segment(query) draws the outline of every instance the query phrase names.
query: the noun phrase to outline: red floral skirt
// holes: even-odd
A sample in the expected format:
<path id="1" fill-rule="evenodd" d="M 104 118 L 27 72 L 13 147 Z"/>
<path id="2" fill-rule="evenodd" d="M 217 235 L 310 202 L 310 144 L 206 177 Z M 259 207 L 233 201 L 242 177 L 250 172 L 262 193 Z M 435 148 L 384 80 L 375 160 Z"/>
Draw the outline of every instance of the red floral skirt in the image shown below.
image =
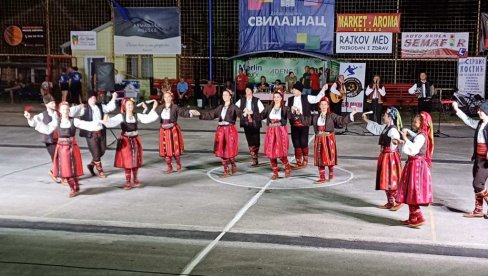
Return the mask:
<path id="1" fill-rule="evenodd" d="M 52 169 L 54 176 L 64 178 L 69 178 L 82 176 L 84 174 L 83 169 L 82 159 L 80 149 L 74 137 L 69 138 L 59 138 L 56 148 L 53 161 L 53 169 Z"/>
<path id="2" fill-rule="evenodd" d="M 401 159 L 398 150 L 393 151 L 388 147 L 384 147 L 378 158 L 377 166 L 376 179 L 376 190 L 388 190 L 393 191 L 397 190 L 398 182 L 399 182 L 402 170 L 401 165 Z"/>
<path id="3" fill-rule="evenodd" d="M 118 168 L 123 168 L 127 169 L 138 168 L 142 166 L 143 162 L 143 151 L 141 141 L 139 136 L 129 137 L 122 134 L 117 141 L 117 147 L 116 149 L 114 166 Z"/>
<path id="4" fill-rule="evenodd" d="M 397 202 L 415 205 L 421 205 L 426 206 L 433 202 L 432 182 L 432 178 L 429 166 L 423 156 L 409 156 L 402 173 L 401 179 L 399 183 L 397 197 Z"/>
<path id="5" fill-rule="evenodd" d="M 314 144 L 314 166 L 333 166 L 337 165 L 337 159 L 335 135 L 333 132 L 329 134 L 316 134 Z"/>
<path id="6" fill-rule="evenodd" d="M 184 143 L 182 134 L 179 125 L 175 124 L 172 128 L 168 128 L 166 129 L 160 128 L 160 135 L 159 152 L 160 156 L 164 157 L 181 156 L 184 150 Z"/>
<path id="7" fill-rule="evenodd" d="M 235 125 L 228 125 L 226 126 L 218 126 L 216 131 L 214 145 L 214 150 L 215 156 L 227 159 L 229 158 L 233 158 L 238 155 L 238 133 L 236 129 Z"/>
<path id="8" fill-rule="evenodd" d="M 264 149 L 264 154 L 269 158 L 273 159 L 288 156 L 289 143 L 288 130 L 286 126 L 281 126 L 273 127 L 267 126 L 266 131 Z"/>

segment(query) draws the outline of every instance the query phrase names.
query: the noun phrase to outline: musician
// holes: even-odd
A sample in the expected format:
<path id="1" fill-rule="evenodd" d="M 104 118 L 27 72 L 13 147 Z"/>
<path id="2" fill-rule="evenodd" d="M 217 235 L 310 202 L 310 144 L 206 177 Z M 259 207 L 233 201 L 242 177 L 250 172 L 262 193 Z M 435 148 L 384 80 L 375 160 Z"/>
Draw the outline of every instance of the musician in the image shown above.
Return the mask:
<path id="1" fill-rule="evenodd" d="M 342 111 L 341 112 L 343 99 L 345 98 L 346 94 L 345 95 L 344 75 L 339 75 L 336 81 L 332 86 L 330 90 L 331 94 L 330 93 L 331 101 L 331 106 L 332 112 L 338 115 L 341 115 Z"/>
<path id="2" fill-rule="evenodd" d="M 367 97 L 367 102 L 366 107 L 367 111 L 373 111 L 373 114 L 371 114 L 370 119 L 376 123 L 381 124 L 381 120 L 382 120 L 381 116 L 383 104 L 383 98 L 386 94 L 386 92 L 379 75 L 374 75 L 372 83 L 367 86 L 365 93 Z"/>
<path id="3" fill-rule="evenodd" d="M 409 94 L 416 94 L 418 97 L 418 113 L 422 112 L 422 111 L 426 112 L 430 114 L 432 110 L 432 97 L 435 93 L 435 89 L 432 83 L 427 80 L 427 74 L 424 72 L 420 72 L 420 81 L 416 83 L 408 90 Z"/>

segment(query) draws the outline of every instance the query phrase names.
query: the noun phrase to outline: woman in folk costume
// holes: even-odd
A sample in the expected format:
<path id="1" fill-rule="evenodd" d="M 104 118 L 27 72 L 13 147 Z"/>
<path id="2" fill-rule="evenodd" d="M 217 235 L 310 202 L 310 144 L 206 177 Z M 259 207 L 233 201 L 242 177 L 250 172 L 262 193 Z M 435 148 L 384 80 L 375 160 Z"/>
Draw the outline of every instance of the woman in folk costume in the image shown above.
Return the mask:
<path id="1" fill-rule="evenodd" d="M 267 126 L 266 131 L 264 147 L 264 153 L 270 160 L 272 171 L 272 179 L 274 180 L 278 178 L 278 159 L 281 160 L 285 167 L 285 177 L 290 177 L 291 168 L 288 159 L 289 139 L 288 134 L 287 121 L 289 118 L 290 112 L 289 108 L 285 105 L 282 91 L 273 92 L 273 103 L 267 106 L 263 113 L 263 119 L 266 119 Z"/>
<path id="2" fill-rule="evenodd" d="M 184 143 L 181 129 L 177 122 L 179 117 L 184 117 L 186 118 L 191 116 L 188 108 L 178 106 L 173 103 L 173 95 L 171 91 L 167 91 L 163 93 L 163 103 L 158 115 L 160 119 L 160 128 L 159 151 L 160 156 L 165 158 L 167 166 L 166 174 L 173 173 L 172 159 L 176 159 L 176 168 L 179 173 L 182 169 L 181 160 L 181 156 L 184 150 Z"/>
<path id="3" fill-rule="evenodd" d="M 314 165 L 318 166 L 319 174 L 319 179 L 314 182 L 318 184 L 326 182 L 325 173 L 325 167 L 328 167 L 329 171 L 329 181 L 333 179 L 334 175 L 334 166 L 337 165 L 337 152 L 334 129 L 343 127 L 347 124 L 354 121 L 354 116 L 357 112 L 354 107 L 353 110 L 348 116 L 341 116 L 330 112 L 330 106 L 328 97 L 323 97 L 319 102 L 319 114 L 314 116 L 312 120 L 315 134 L 314 149 Z"/>
<path id="4" fill-rule="evenodd" d="M 400 143 L 400 133 L 399 131 L 402 127 L 402 122 L 399 111 L 394 107 L 389 107 L 383 116 L 383 120 L 384 124 L 379 124 L 374 121 L 368 119 L 367 114 L 363 114 L 363 119 L 367 124 L 366 129 L 375 135 L 380 135 L 379 144 L 381 147 L 381 151 L 377 161 L 376 184 L 376 190 L 382 190 L 386 191 L 387 203 L 380 206 L 380 208 L 387 209 L 394 211 L 398 210 L 403 205 L 396 202 L 397 190 L 398 182 L 400 181 L 401 171 L 401 159 L 398 146 Z"/>
<path id="5" fill-rule="evenodd" d="M 123 98 L 121 104 L 121 113 L 111 118 L 109 118 L 106 114 L 103 123 L 107 128 L 113 128 L 120 125 L 122 130 L 120 137 L 117 140 L 117 144 L 115 156 L 114 167 L 125 169 L 126 182 L 125 189 L 128 190 L 132 189 L 131 182 L 131 176 L 133 176 L 133 182 L 136 187 L 140 187 L 140 182 L 138 178 L 138 169 L 143 165 L 143 152 L 141 140 L 138 134 L 138 122 L 145 123 L 149 123 L 157 120 L 157 115 L 155 111 L 157 104 L 155 100 L 152 110 L 147 114 L 143 114 L 147 111 L 147 107 L 143 102 L 144 109 L 143 113 L 134 114 L 134 99 L 130 98 Z"/>
<path id="6" fill-rule="evenodd" d="M 84 175 L 80 149 L 75 138 L 77 128 L 83 129 L 89 131 L 100 128 L 101 120 L 93 121 L 84 121 L 77 118 L 70 117 L 70 110 L 68 102 L 64 102 L 59 105 L 59 110 L 61 118 L 54 118 L 50 123 L 46 124 L 42 121 L 37 121 L 35 129 L 41 133 L 47 135 L 49 135 L 57 130 L 58 134 L 58 139 L 53 160 L 53 168 L 52 170 L 55 177 L 59 177 L 66 180 L 71 189 L 69 196 L 72 197 L 76 196 L 79 191 L 78 177 Z M 30 113 L 26 112 L 24 115 L 28 120 L 32 120 Z"/>
<path id="7" fill-rule="evenodd" d="M 233 92 L 227 89 L 222 92 L 223 104 L 212 110 L 204 111 L 191 110 L 191 114 L 197 116 L 202 120 L 211 120 L 218 119 L 218 125 L 215 136 L 214 149 L 215 156 L 221 158 L 224 171 L 223 177 L 227 177 L 237 172 L 237 168 L 235 162 L 235 158 L 238 154 L 238 133 L 235 125 L 237 118 L 241 116 L 241 110 L 231 102 Z M 231 165 L 231 170 L 228 169 L 229 162 Z"/>
<path id="8" fill-rule="evenodd" d="M 420 206 L 427 206 L 433 201 L 431 169 L 432 165 L 432 157 L 434 149 L 433 129 L 431 116 L 426 112 L 422 112 L 414 118 L 412 123 L 412 127 L 415 132 L 405 129 L 400 133 L 405 144 L 403 145 L 402 152 L 408 155 L 408 159 L 404 167 L 398 187 L 398 193 L 396 199 L 398 203 L 405 203 L 409 205 L 409 219 L 401 222 L 412 227 L 417 227 L 423 224 L 425 221 L 421 211 Z M 412 141 L 408 140 L 408 135 L 412 137 Z"/>

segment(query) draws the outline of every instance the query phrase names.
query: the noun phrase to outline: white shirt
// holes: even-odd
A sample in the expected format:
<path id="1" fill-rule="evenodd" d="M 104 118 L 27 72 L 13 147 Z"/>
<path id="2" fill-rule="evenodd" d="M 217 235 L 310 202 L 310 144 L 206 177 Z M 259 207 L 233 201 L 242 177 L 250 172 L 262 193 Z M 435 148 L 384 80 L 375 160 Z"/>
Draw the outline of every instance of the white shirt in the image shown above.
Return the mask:
<path id="1" fill-rule="evenodd" d="M 44 117 L 43 113 L 36 114 L 38 115 L 33 116 L 31 120 L 28 120 L 28 122 L 29 126 L 34 128 L 37 126 L 37 122 L 40 121 L 42 122 L 44 118 L 42 117 Z M 53 120 L 58 120 L 58 117 L 57 112 L 53 111 L 49 109 L 47 109 L 48 114 L 52 117 Z"/>
<path id="2" fill-rule="evenodd" d="M 101 121 L 84 121 L 74 117 L 73 122 L 75 127 L 89 131 L 95 131 L 102 128 Z M 49 135 L 53 132 L 58 128 L 58 123 L 59 120 L 56 116 L 49 124 L 45 124 L 41 121 L 36 123 L 35 130 L 43 134 Z M 59 124 L 60 128 L 70 128 L 71 124 L 70 120 L 62 120 Z"/>
<path id="3" fill-rule="evenodd" d="M 378 92 L 381 96 L 385 96 L 386 92 L 384 86 L 378 89 L 374 89 L 369 87 L 371 86 L 367 86 L 365 93 L 366 96 L 369 96 L 372 92 L 373 94 L 372 99 L 377 99 L 378 97 Z"/>
<path id="4" fill-rule="evenodd" d="M 246 104 L 245 108 L 252 111 L 252 97 L 251 99 L 247 99 L 246 97 Z M 264 106 L 260 100 L 259 99 L 257 103 L 258 107 L 259 113 L 263 112 L 264 108 Z M 236 103 L 235 105 L 239 108 L 242 106 L 240 106 L 241 102 L 241 99 L 239 99 Z"/>
<path id="5" fill-rule="evenodd" d="M 469 117 L 464 113 L 460 110 L 455 114 L 464 122 L 464 123 L 473 129 L 475 129 L 478 127 L 479 121 L 480 120 L 475 120 Z M 486 142 L 483 134 L 483 131 L 479 131 L 478 134 L 477 139 L 477 143 L 484 143 Z M 485 128 L 487 126 L 488 122 L 482 122 L 480 129 L 481 130 Z"/>
<path id="6" fill-rule="evenodd" d="M 169 120 L 170 118 L 171 113 L 171 109 L 169 108 L 165 108 L 167 107 L 163 108 L 162 112 L 161 113 L 161 119 L 165 120 Z"/>
<path id="7" fill-rule="evenodd" d="M 118 84 L 122 84 L 124 78 L 122 74 L 119 72 L 119 73 L 115 75 L 115 83 Z"/>
<path id="8" fill-rule="evenodd" d="M 221 112 L 221 116 L 220 114 L 222 120 L 225 120 L 225 117 L 227 113 L 228 107 L 227 107 L 224 105 Z"/>
<path id="9" fill-rule="evenodd" d="M 373 121 L 369 121 L 366 127 L 366 129 L 375 135 L 381 135 L 387 126 L 386 124 L 381 124 L 381 125 Z M 393 144 L 393 139 L 399 140 L 400 139 L 400 135 L 399 131 L 395 128 L 393 128 L 388 131 L 387 136 L 392 139 L 390 146 L 391 150 L 396 150 L 396 149 L 398 145 Z"/>
<path id="10" fill-rule="evenodd" d="M 425 98 L 426 96 L 426 89 L 425 84 L 423 81 L 422 84 L 421 93 L 417 96 L 420 98 Z M 409 94 L 415 94 L 418 87 L 416 82 L 408 91 Z M 431 89 L 431 97 L 434 93 L 434 87 L 432 84 Z"/>
<path id="11" fill-rule="evenodd" d="M 100 111 L 97 105 L 89 105 L 86 108 L 91 108 L 92 112 L 92 120 L 94 121 L 98 121 L 102 120 L 101 116 L 100 115 Z M 79 105 L 70 108 L 70 116 L 83 116 L 85 112 L 85 108 L 83 108 Z M 108 104 L 104 104 L 100 105 L 102 106 L 103 113 L 107 113 L 111 112 L 116 109 L 115 99 L 113 99 Z M 92 130 L 93 131 L 98 131 L 103 129 L 103 125 L 100 125 L 100 127 L 96 129 Z"/>
<path id="12" fill-rule="evenodd" d="M 307 97 L 307 101 L 311 104 L 315 104 L 321 100 L 325 95 L 325 91 L 323 90 L 321 90 L 319 94 L 315 96 L 313 95 L 308 95 Z M 298 114 L 302 114 L 302 107 L 301 96 L 294 96 L 293 107 L 296 107 L 298 110 Z M 290 98 L 286 101 L 288 102 L 288 101 Z"/>
<path id="13" fill-rule="evenodd" d="M 325 126 L 327 118 L 327 115 L 323 116 L 324 115 L 320 115 L 317 121 L 317 125 L 320 126 Z"/>
<path id="14" fill-rule="evenodd" d="M 331 86 L 330 91 L 331 92 L 339 96 L 341 95 L 340 91 L 337 88 L 337 82 L 336 82 Z M 343 86 L 345 85 L 343 84 L 342 84 Z"/>
<path id="15" fill-rule="evenodd" d="M 274 108 L 273 108 L 268 116 L 269 119 L 272 120 L 281 120 L 281 114 L 282 110 L 281 108 L 277 110 Z"/>
<path id="16" fill-rule="evenodd" d="M 137 121 L 141 123 L 146 124 L 156 121 L 158 118 L 158 114 L 153 110 L 151 110 L 148 114 L 139 113 L 138 112 L 136 117 L 134 116 L 129 117 L 126 113 L 126 122 L 129 123 L 134 123 L 136 122 L 136 118 L 137 116 Z M 116 115 L 116 116 L 109 118 L 108 122 L 104 125 L 109 128 L 113 128 L 118 126 L 124 121 L 123 119 L 123 115 L 121 114 Z M 129 135 L 127 136 L 134 136 L 138 134 L 137 131 L 135 131 L 128 133 Z"/>

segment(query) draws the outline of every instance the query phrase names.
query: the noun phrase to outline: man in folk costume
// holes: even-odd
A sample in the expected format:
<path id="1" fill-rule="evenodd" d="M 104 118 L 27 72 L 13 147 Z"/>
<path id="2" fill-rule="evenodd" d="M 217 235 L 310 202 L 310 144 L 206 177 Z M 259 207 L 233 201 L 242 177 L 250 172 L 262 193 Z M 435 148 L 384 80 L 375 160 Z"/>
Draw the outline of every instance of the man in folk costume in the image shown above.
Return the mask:
<path id="1" fill-rule="evenodd" d="M 218 125 L 215 136 L 214 143 L 214 152 L 216 157 L 220 157 L 221 159 L 224 171 L 222 177 L 227 177 L 237 172 L 237 166 L 236 168 L 235 158 L 238 154 L 238 133 L 235 125 L 237 118 L 242 115 L 240 109 L 231 102 L 233 92 L 229 90 L 224 90 L 222 94 L 223 104 L 212 110 L 204 111 L 190 110 L 192 116 L 199 116 L 199 120 L 211 120 L 218 119 Z M 228 169 L 229 162 L 231 165 L 231 170 Z"/>
<path id="2" fill-rule="evenodd" d="M 106 149 L 106 129 L 104 125 L 100 125 L 97 129 L 90 131 L 81 129 L 79 135 L 86 138 L 87 144 L 92 157 L 91 163 L 86 165 L 92 176 L 96 176 L 94 168 L 96 168 L 99 177 L 105 178 L 106 176 L 103 170 L 102 165 L 101 158 L 104 154 Z M 98 121 L 103 119 L 105 113 L 112 112 L 116 107 L 115 101 L 117 97 L 117 93 L 113 92 L 111 101 L 106 105 L 97 101 L 98 96 L 96 91 L 89 92 L 88 105 L 83 108 L 78 108 L 73 111 L 74 116 L 79 116 L 81 120 L 88 121 Z"/>
<path id="3" fill-rule="evenodd" d="M 366 114 L 363 114 L 363 119 L 367 124 L 366 129 L 375 135 L 380 135 L 379 144 L 381 147 L 381 151 L 377 161 L 376 184 L 376 190 L 382 190 L 386 191 L 387 203 L 380 206 L 380 208 L 387 209 L 395 211 L 401 208 L 402 204 L 396 202 L 397 190 L 398 182 L 400 181 L 401 171 L 401 159 L 399 151 L 400 137 L 399 129 L 402 129 L 402 122 L 399 111 L 394 107 L 389 107 L 383 116 L 383 120 L 384 124 L 381 125 L 368 119 Z"/>
<path id="4" fill-rule="evenodd" d="M 479 108 L 478 113 L 480 120 L 473 120 L 460 110 L 457 102 L 453 102 L 452 106 L 456 112 L 456 115 L 467 125 L 476 130 L 474 137 L 474 152 L 472 158 L 474 162 L 473 169 L 473 185 L 475 196 L 475 206 L 473 211 L 465 214 L 464 217 L 473 218 L 483 217 L 483 199 L 488 205 L 488 190 L 485 186 L 485 183 L 488 178 L 488 151 L 487 147 L 488 143 L 488 102 L 484 101 Z M 484 217 L 488 219 L 488 212 Z"/>
<path id="5" fill-rule="evenodd" d="M 146 124 L 156 121 L 158 116 L 155 111 L 157 104 L 155 100 L 152 110 L 147 114 L 145 114 L 147 110 L 145 103 L 142 103 L 144 109 L 142 113 L 134 114 L 134 99 L 130 98 L 123 98 L 121 104 L 121 113 L 111 118 L 110 119 L 106 113 L 103 123 L 106 127 L 112 128 L 120 125 L 122 131 L 120 136 L 117 140 L 117 144 L 115 156 L 114 167 L 123 168 L 125 172 L 126 180 L 125 190 L 129 190 L 132 188 L 131 181 L 131 176 L 133 176 L 133 182 L 135 187 L 140 187 L 141 185 L 138 176 L 138 169 L 143 165 L 143 150 L 141 140 L 138 134 L 138 122 Z"/>
<path id="6" fill-rule="evenodd" d="M 43 97 L 43 102 L 46 108 L 46 110 L 39 114 L 34 116 L 32 120 L 28 120 L 29 126 L 34 128 L 37 126 L 37 122 L 40 121 L 47 125 L 53 121 L 58 119 L 58 115 L 56 109 L 56 103 L 54 98 L 50 94 Z M 57 131 L 53 131 L 52 133 L 47 135 L 40 133 L 40 140 L 44 143 L 52 161 L 54 157 L 56 145 L 57 143 L 58 135 Z M 55 177 L 51 169 L 48 173 L 52 180 L 58 183 L 62 182 L 60 178 Z"/>
<path id="7" fill-rule="evenodd" d="M 292 142 L 295 150 L 295 154 L 296 166 L 292 169 L 300 169 L 305 168 L 308 164 L 309 151 L 308 146 L 308 141 L 309 129 L 312 118 L 312 105 L 317 103 L 320 99 L 324 97 L 327 87 L 325 84 L 317 96 L 309 95 L 302 95 L 303 85 L 301 82 L 296 82 L 294 85 L 292 90 L 293 96 L 288 99 L 287 104 L 291 112 L 290 118 Z"/>
<path id="8" fill-rule="evenodd" d="M 374 75 L 372 83 L 368 85 L 366 89 L 365 94 L 367 98 L 367 111 L 373 111 L 371 117 L 374 122 L 381 124 L 381 118 L 383 103 L 383 97 L 385 97 L 386 93 L 384 85 L 381 82 L 379 75 Z"/>
<path id="9" fill-rule="evenodd" d="M 334 84 L 332 85 L 330 89 L 330 93 L 329 97 L 332 99 L 331 102 L 331 108 L 332 112 L 338 115 L 342 115 L 342 106 L 343 100 L 346 96 L 345 79 L 344 75 L 339 75 L 336 80 Z M 334 102 L 334 98 L 338 99 L 336 100 L 338 101 Z"/>
<path id="10" fill-rule="evenodd" d="M 401 223 L 413 227 L 420 227 L 425 221 L 421 211 L 420 206 L 428 206 L 433 202 L 432 181 L 431 169 L 432 167 L 432 157 L 434 149 L 434 143 L 432 119 L 428 112 L 422 112 L 413 118 L 412 127 L 414 131 L 406 129 L 402 130 L 401 134 L 404 144 L 401 151 L 409 156 L 403 170 L 398 187 L 398 191 L 396 199 L 397 203 L 406 203 L 409 207 L 409 218 Z M 408 136 L 412 136 L 412 140 L 409 140 Z"/>
<path id="11" fill-rule="evenodd" d="M 248 87 L 245 91 L 245 96 L 238 100 L 235 105 L 241 110 L 242 114 L 240 121 L 240 127 L 244 128 L 244 131 L 248 145 L 250 154 L 252 158 L 252 162 L 251 166 L 258 166 L 258 156 L 260 145 L 260 130 L 262 126 L 262 122 L 261 113 L 263 112 L 264 108 L 263 104 L 258 98 L 253 96 L 253 91 Z"/>
<path id="12" fill-rule="evenodd" d="M 408 90 L 409 94 L 416 94 L 418 97 L 418 112 L 426 112 L 430 114 L 432 110 L 432 97 L 435 93 L 435 89 L 433 84 L 427 80 L 427 74 L 424 72 L 420 72 L 420 81 L 416 83 Z"/>
<path id="13" fill-rule="evenodd" d="M 315 181 L 316 184 L 320 184 L 326 182 L 325 173 L 325 167 L 328 167 L 329 171 L 329 181 L 333 179 L 334 175 L 334 166 L 337 165 L 337 150 L 334 132 L 335 128 L 341 128 L 354 120 L 354 116 L 357 112 L 355 107 L 349 115 L 341 116 L 330 112 L 330 103 L 328 97 L 323 97 L 319 103 L 319 114 L 314 116 L 312 121 L 314 128 L 315 137 L 314 142 L 314 165 L 318 167 L 319 173 L 319 179 Z"/>

